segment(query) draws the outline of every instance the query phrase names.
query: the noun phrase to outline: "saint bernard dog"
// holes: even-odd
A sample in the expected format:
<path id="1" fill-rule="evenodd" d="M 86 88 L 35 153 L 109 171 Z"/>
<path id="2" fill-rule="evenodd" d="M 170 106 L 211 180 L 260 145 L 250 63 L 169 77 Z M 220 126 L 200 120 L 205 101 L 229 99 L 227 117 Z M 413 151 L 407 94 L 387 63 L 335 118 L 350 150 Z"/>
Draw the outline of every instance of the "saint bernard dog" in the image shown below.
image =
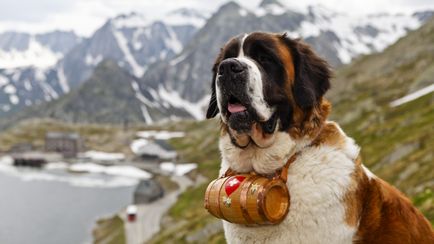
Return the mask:
<path id="1" fill-rule="evenodd" d="M 374 243 L 383 244 L 412 243 L 417 244 L 434 243 L 434 233 L 430 224 L 427 220 L 402 193 L 370 172 L 361 162 L 359 155 L 359 148 L 352 139 L 345 134 L 337 123 L 326 120 L 332 105 L 322 97 L 330 87 L 331 72 L 326 62 L 313 52 L 311 48 L 300 40 L 294 40 L 283 34 L 256 32 L 235 37 L 225 44 L 217 58 L 213 70 L 212 94 L 206 118 L 211 118 L 219 114 L 221 121 L 221 132 L 219 145 L 222 159 L 220 175 L 228 169 L 241 173 L 254 171 L 260 174 L 270 174 L 283 167 L 289 158 L 297 152 L 296 160 L 289 165 L 287 186 L 290 194 L 290 211 L 280 224 L 268 226 L 250 227 L 223 221 L 226 240 L 230 243 L 305 243 L 309 244 L 322 243 L 334 244 L 343 243 Z"/>

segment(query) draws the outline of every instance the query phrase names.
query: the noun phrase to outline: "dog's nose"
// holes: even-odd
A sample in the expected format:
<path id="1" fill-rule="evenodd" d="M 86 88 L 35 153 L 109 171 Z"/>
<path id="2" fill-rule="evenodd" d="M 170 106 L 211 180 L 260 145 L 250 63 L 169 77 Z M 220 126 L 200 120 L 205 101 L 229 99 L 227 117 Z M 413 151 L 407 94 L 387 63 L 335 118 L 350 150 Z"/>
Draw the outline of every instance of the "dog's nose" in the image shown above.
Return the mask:
<path id="1" fill-rule="evenodd" d="M 221 62 L 219 66 L 219 72 L 218 70 L 219 75 L 230 75 L 239 73 L 243 72 L 246 68 L 246 66 L 241 63 L 241 62 L 234 58 L 230 58 Z"/>

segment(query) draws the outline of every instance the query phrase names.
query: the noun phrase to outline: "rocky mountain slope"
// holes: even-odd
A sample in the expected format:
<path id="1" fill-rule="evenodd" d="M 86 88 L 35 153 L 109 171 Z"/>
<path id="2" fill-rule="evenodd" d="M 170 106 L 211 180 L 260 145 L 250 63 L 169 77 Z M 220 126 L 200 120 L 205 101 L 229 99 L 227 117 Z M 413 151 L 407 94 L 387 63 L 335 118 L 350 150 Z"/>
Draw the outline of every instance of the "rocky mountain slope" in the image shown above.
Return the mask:
<path id="1" fill-rule="evenodd" d="M 52 67 L 70 51 L 74 47 L 80 43 L 82 39 L 71 32 L 56 31 L 43 34 L 32 34 L 13 32 L 0 33 L 0 117 L 8 115 L 10 112 L 45 101 L 56 99 L 64 93 L 68 91 L 68 85 L 65 80 L 59 80 L 57 71 Z"/>
<path id="2" fill-rule="evenodd" d="M 293 37 L 303 37 L 307 43 L 311 44 L 317 52 L 335 66 L 350 62 L 352 58 L 365 54 L 380 51 L 405 34 L 407 30 L 417 28 L 424 21 L 424 17 L 433 13 L 427 11 L 422 17 L 420 13 L 412 15 L 395 15 L 381 14 L 369 16 L 356 17 L 330 10 L 322 6 L 311 6 L 307 8 L 306 13 L 293 11 L 287 8 L 276 0 L 266 0 L 261 3 L 259 7 L 251 11 L 234 2 L 230 2 L 224 5 L 209 19 L 204 27 L 195 35 L 190 43 L 186 45 L 182 52 L 175 57 L 155 64 L 144 75 L 142 85 L 143 89 L 152 89 L 157 91 L 161 87 L 179 93 L 181 97 L 194 102 L 203 100 L 209 89 L 211 76 L 210 69 L 222 45 L 231 37 L 243 32 L 247 33 L 257 30 L 276 32 L 287 32 Z"/>
<path id="3" fill-rule="evenodd" d="M 182 108 L 172 107 L 168 105 L 156 108 L 152 107 L 154 103 L 148 99 L 151 97 L 149 93 L 138 93 L 137 78 L 121 68 L 116 61 L 106 60 L 98 64 L 93 73 L 78 89 L 74 89 L 69 93 L 56 100 L 27 108 L 22 112 L 5 119 L 6 124 L 13 124 L 17 121 L 32 118 L 49 118 L 62 120 L 67 122 L 80 123 L 112 123 L 119 124 L 152 122 L 149 114 L 152 113 L 154 119 L 164 120 L 167 114 L 171 114 L 173 118 L 178 117 L 185 117 L 190 114 Z M 148 103 L 148 107 L 143 105 Z"/>
<path id="4" fill-rule="evenodd" d="M 141 77 L 149 64 L 175 56 L 191 38 L 197 30 L 204 24 L 205 16 L 191 9 L 179 9 L 169 13 L 160 20 L 150 20 L 138 13 L 132 13 L 118 16 L 109 20 L 90 37 L 82 40 L 62 49 L 53 39 L 50 33 L 27 38 L 31 51 L 24 50 L 23 53 L 16 53 L 21 46 L 25 47 L 26 35 L 17 37 L 7 32 L 0 36 L 0 57 L 16 56 L 0 61 L 0 117 L 8 115 L 12 112 L 18 111 L 24 107 L 56 99 L 78 87 L 89 78 L 98 64 L 105 59 L 115 60 L 120 67 L 137 77 Z M 60 39 L 54 39 L 67 45 L 71 41 Z M 34 40 L 40 40 L 45 42 L 36 45 Z M 17 67 L 9 68 L 16 63 L 20 63 Z M 6 50 L 9 53 L 3 53 L 2 49 Z"/>
<path id="5" fill-rule="evenodd" d="M 137 77 L 141 77 L 146 70 L 149 64 L 172 57 L 181 51 L 184 45 L 188 42 L 195 32 L 203 23 L 205 17 L 200 15 L 192 10 L 179 10 L 170 13 L 165 17 L 168 21 L 160 20 L 153 21 L 147 20 L 145 16 L 135 12 L 125 15 L 121 15 L 109 20 L 89 38 L 69 52 L 60 63 L 60 67 L 64 72 L 70 86 L 75 88 L 79 84 L 87 79 L 95 66 L 104 59 L 111 59 L 116 61 L 119 65 L 132 74 Z M 171 21 L 172 18 L 178 18 L 180 21 Z"/>
<path id="6" fill-rule="evenodd" d="M 149 20 L 137 13 L 122 15 L 109 20 L 89 38 L 84 40 L 74 47 L 53 67 L 42 71 L 31 68 L 15 71 L 0 72 L 0 118 L 24 107 L 59 98 L 72 90 L 77 89 L 90 77 L 98 63 L 105 59 L 114 60 L 119 66 L 139 79 L 136 85 L 136 97 L 145 96 L 150 102 L 140 101 L 147 111 L 152 111 L 147 118 L 143 117 L 145 122 L 179 118 L 180 114 L 163 113 L 170 107 L 186 111 L 183 116 L 196 119 L 203 118 L 203 109 L 207 103 L 211 76 L 210 71 L 212 63 L 220 48 L 229 38 L 242 32 L 250 32 L 256 30 L 279 32 L 287 32 L 294 37 L 302 37 L 333 65 L 338 66 L 360 55 L 380 51 L 410 30 L 419 27 L 433 13 L 428 11 L 407 15 L 380 14 L 367 16 L 354 16 L 333 11 L 319 5 L 309 7 L 302 11 L 290 9 L 276 0 L 265 0 L 258 6 L 244 7 L 235 2 L 229 2 L 220 7 L 211 17 L 191 9 L 181 9 L 168 14 L 160 20 Z M 13 78 L 24 72 L 25 76 L 14 82 Z M 143 113 L 136 111 L 135 117 Z"/>
<path id="7" fill-rule="evenodd" d="M 69 51 L 73 47 L 80 43 L 81 38 L 76 35 L 72 32 L 56 31 L 40 34 L 32 34 L 16 32 L 8 32 L 0 33 L 0 68 L 7 69 L 31 66 L 41 68 L 51 67 Z"/>

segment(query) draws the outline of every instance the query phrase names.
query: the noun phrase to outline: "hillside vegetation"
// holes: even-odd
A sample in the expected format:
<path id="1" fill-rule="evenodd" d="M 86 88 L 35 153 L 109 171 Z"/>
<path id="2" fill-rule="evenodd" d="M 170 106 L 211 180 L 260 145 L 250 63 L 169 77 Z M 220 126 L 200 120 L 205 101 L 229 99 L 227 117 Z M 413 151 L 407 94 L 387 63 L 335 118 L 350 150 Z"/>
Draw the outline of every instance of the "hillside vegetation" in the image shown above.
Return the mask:
<path id="1" fill-rule="evenodd" d="M 364 57 L 341 69 L 337 73 L 333 84 L 336 89 L 332 90 L 329 97 L 333 102 L 334 106 L 332 118 L 340 123 L 344 130 L 362 146 L 362 155 L 364 163 L 377 174 L 417 200 L 417 202 L 429 219 L 434 220 L 434 202 L 432 190 L 434 185 L 434 92 L 412 101 L 396 107 L 391 107 L 390 102 L 434 83 L 434 18 L 426 24 L 381 53 Z"/>
<path id="2" fill-rule="evenodd" d="M 79 133 L 83 140 L 84 145 L 86 150 L 95 150 L 109 152 L 121 152 L 128 156 L 132 156 L 132 152 L 129 148 L 130 143 L 135 137 L 135 133 L 139 130 L 144 128 L 144 126 L 131 126 L 127 128 L 120 126 L 97 124 L 73 124 L 51 119 L 32 119 L 19 122 L 14 126 L 7 129 L 0 133 L 0 151 L 8 151 L 15 145 L 21 143 L 31 143 L 34 148 L 41 151 L 44 147 L 44 142 L 46 133 L 53 132 Z"/>

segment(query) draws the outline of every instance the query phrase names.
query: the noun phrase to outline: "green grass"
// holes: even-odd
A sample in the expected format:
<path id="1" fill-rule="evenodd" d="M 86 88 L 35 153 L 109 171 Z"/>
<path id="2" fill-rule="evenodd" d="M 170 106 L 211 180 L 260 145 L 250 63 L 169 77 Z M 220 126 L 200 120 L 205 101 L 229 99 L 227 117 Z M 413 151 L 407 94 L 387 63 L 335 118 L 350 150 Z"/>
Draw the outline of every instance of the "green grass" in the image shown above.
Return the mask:
<path id="1" fill-rule="evenodd" d="M 413 197 L 413 201 L 415 205 L 419 207 L 428 219 L 432 224 L 434 228 L 434 194 L 433 189 L 426 189 L 415 196 Z"/>
<path id="2" fill-rule="evenodd" d="M 94 242 L 96 244 L 122 244 L 126 243 L 126 239 L 124 229 L 124 224 L 122 219 L 118 216 L 114 216 L 110 218 L 102 219 L 97 221 L 97 225 L 93 232 Z"/>
<path id="3" fill-rule="evenodd" d="M 376 112 L 371 112 L 360 116 L 350 123 L 342 125 L 348 135 L 354 138 L 361 147 L 361 152 L 364 163 L 380 177 L 389 182 L 414 199 L 415 204 L 427 217 L 432 223 L 434 220 L 434 198 L 432 194 L 424 195 L 423 193 L 432 186 L 434 179 L 434 153 L 431 146 L 434 145 L 434 100 L 431 94 L 395 108 L 391 108 L 387 106 L 378 107 Z M 406 148 L 410 148 L 407 153 L 393 160 L 392 156 L 400 154 Z M 427 198 L 431 198 L 431 200 L 422 202 L 420 199 L 421 194 Z"/>

